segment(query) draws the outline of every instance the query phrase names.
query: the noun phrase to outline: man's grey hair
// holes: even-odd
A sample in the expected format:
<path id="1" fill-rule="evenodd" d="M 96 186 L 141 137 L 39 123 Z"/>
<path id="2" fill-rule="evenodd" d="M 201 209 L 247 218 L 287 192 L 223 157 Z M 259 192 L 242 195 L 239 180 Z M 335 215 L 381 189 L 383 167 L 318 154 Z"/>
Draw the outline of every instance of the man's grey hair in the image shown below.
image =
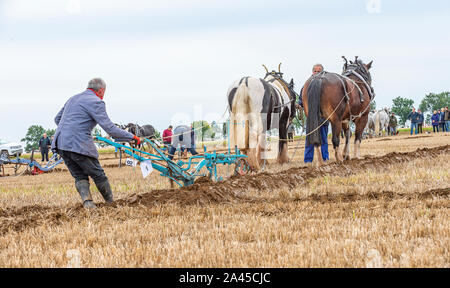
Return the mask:
<path id="1" fill-rule="evenodd" d="M 98 91 L 102 88 L 106 88 L 106 84 L 104 80 L 100 78 L 95 78 L 91 80 L 90 80 L 87 88 L 93 89 L 94 91 Z"/>
<path id="2" fill-rule="evenodd" d="M 314 70 L 314 68 L 318 66 L 321 67 L 322 72 L 324 69 L 323 65 L 319 63 L 318 63 L 314 65 L 312 69 L 313 72 Z"/>

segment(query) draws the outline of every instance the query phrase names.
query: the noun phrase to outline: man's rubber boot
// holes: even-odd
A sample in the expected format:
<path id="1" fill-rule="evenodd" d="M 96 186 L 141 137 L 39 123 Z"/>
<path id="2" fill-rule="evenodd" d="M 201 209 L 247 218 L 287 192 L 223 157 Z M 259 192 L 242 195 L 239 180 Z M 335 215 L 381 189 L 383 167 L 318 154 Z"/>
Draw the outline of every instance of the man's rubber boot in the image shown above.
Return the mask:
<path id="1" fill-rule="evenodd" d="M 112 203 L 114 202 L 113 195 L 108 179 L 105 179 L 107 180 L 97 183 L 96 184 L 96 185 L 99 191 L 103 197 L 106 203 Z"/>
<path id="2" fill-rule="evenodd" d="M 90 184 L 88 180 L 80 180 L 75 183 L 76 188 L 81 197 L 83 203 L 83 207 L 87 209 L 91 209 L 96 208 L 96 207 L 92 199 L 90 191 Z"/>

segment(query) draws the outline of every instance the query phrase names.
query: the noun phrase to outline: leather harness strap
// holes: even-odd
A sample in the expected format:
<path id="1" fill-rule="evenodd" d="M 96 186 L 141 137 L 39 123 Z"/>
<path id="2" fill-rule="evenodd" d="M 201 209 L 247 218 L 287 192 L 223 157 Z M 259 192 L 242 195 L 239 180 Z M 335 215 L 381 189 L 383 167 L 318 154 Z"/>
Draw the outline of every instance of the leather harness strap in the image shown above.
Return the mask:
<path id="1" fill-rule="evenodd" d="M 273 82 L 277 81 L 280 83 L 287 94 L 290 95 L 290 93 L 289 88 L 288 88 L 286 83 L 281 79 L 277 77 L 275 77 L 272 73 L 268 73 L 266 76 L 266 77 L 269 75 L 273 77 L 272 79 L 266 80 L 265 81 L 269 83 L 273 83 Z M 279 95 L 278 95 L 281 100 L 282 104 L 278 106 L 273 107 L 273 109 L 282 108 L 288 105 L 293 101 L 295 101 L 296 100 L 292 99 L 286 103 L 284 103 L 284 100 L 280 93 Z M 277 89 L 279 88 L 277 87 L 276 87 Z M 274 87 L 273 85 L 272 87 Z"/>
<path id="2" fill-rule="evenodd" d="M 372 101 L 374 99 L 375 95 L 374 89 L 368 84 L 367 79 L 357 72 L 356 73 L 356 69 L 352 69 L 344 72 L 342 76 L 348 78 L 346 79 L 351 79 L 346 76 L 348 76 L 353 75 L 360 79 L 365 86 L 368 92 L 370 97 L 370 101 Z"/>

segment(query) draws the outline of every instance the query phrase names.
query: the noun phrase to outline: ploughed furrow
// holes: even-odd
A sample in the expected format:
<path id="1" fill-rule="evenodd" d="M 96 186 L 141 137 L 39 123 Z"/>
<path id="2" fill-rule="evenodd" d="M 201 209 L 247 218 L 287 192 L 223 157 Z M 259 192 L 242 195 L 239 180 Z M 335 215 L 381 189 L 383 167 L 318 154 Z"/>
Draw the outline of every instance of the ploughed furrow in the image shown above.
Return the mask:
<path id="1" fill-rule="evenodd" d="M 68 221 L 98 214 L 100 216 L 107 214 L 114 219 L 114 208 L 127 206 L 145 206 L 150 207 L 163 204 L 172 203 L 183 205 L 192 205 L 196 204 L 205 205 L 212 203 L 263 202 L 272 201 L 348 202 L 364 200 L 379 199 L 391 200 L 399 198 L 414 199 L 424 199 L 432 197 L 448 197 L 450 189 L 449 187 L 421 192 L 404 194 L 390 191 L 381 191 L 363 194 L 357 194 L 353 193 L 337 195 L 311 195 L 304 198 L 288 199 L 283 200 L 248 197 L 245 192 L 251 189 L 256 190 L 274 190 L 284 187 L 293 188 L 303 185 L 307 185 L 309 179 L 326 176 L 346 176 L 366 170 L 376 171 L 390 165 L 407 162 L 426 157 L 433 158 L 450 153 L 450 145 L 440 147 L 419 149 L 413 152 L 401 153 L 392 153 L 379 157 L 367 156 L 361 159 L 356 159 L 343 162 L 333 162 L 320 167 L 295 167 L 280 172 L 272 173 L 267 172 L 242 176 L 235 176 L 222 182 L 217 183 L 201 179 L 192 185 L 178 189 L 164 189 L 138 194 L 134 194 L 124 199 L 120 199 L 112 204 L 97 204 L 101 209 L 90 211 L 84 210 L 81 205 L 61 207 L 29 206 L 18 208 L 11 207 L 4 209 L 0 208 L 0 236 L 12 231 L 19 232 L 32 227 L 36 227 L 45 223 L 57 225 Z"/>

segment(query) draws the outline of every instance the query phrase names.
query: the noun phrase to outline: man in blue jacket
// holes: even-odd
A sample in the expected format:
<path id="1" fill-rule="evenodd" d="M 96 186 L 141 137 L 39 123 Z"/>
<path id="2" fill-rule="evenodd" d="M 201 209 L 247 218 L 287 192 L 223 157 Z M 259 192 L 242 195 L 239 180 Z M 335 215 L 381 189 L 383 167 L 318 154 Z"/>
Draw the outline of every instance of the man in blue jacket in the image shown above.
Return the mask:
<path id="1" fill-rule="evenodd" d="M 94 78 L 89 82 L 88 87 L 84 92 L 71 97 L 60 111 L 55 118 L 55 122 L 58 126 L 56 130 L 52 144 L 52 150 L 57 152 L 63 159 L 71 174 L 75 179 L 75 187 L 80 195 L 85 208 L 95 208 L 90 191 L 89 177 L 91 177 L 96 185 L 99 191 L 107 203 L 113 202 L 113 196 L 109 182 L 98 160 L 98 153 L 91 134 L 93 128 L 98 124 L 110 135 L 117 140 L 126 141 L 136 141 L 139 145 L 140 139 L 132 134 L 117 127 L 108 117 L 103 99 L 106 88 L 105 82 L 99 78 Z"/>
<path id="2" fill-rule="evenodd" d="M 414 134 L 413 133 L 413 129 L 415 129 L 415 134 L 418 134 L 417 125 L 417 124 L 419 120 L 419 115 L 415 110 L 415 108 L 412 108 L 412 112 L 410 112 L 410 113 L 407 117 L 411 122 L 411 128 L 410 135 Z"/>
<path id="3" fill-rule="evenodd" d="M 445 108 L 443 107 L 441 108 L 440 117 L 440 123 L 439 121 L 441 129 L 444 132 L 448 132 L 446 128 L 445 113 Z"/>
<path id="4" fill-rule="evenodd" d="M 435 109 L 431 118 L 432 125 L 433 129 L 433 133 L 437 132 L 437 133 L 439 132 L 439 128 L 440 114 L 436 112 L 438 111 L 436 110 Z"/>
<path id="5" fill-rule="evenodd" d="M 419 115 L 418 119 L 417 126 L 418 133 L 423 134 L 423 130 L 424 116 L 420 109 L 418 109 L 418 113 Z"/>

